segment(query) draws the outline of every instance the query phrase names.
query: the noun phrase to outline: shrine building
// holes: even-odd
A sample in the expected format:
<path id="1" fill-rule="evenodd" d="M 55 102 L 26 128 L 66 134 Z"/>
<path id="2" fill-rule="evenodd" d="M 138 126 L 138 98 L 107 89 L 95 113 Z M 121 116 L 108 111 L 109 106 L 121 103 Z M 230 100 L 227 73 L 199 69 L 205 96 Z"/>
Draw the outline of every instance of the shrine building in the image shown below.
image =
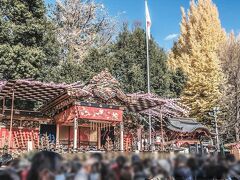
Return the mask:
<path id="1" fill-rule="evenodd" d="M 199 143 L 199 138 L 204 137 L 211 138 L 211 134 L 208 129 L 195 120 L 188 117 L 188 108 L 184 106 L 175 99 L 162 98 L 153 94 L 136 93 L 132 94 L 127 94 L 123 91 L 120 83 L 106 70 L 92 78 L 89 82 L 85 83 L 78 82 L 71 84 L 64 84 L 46 83 L 30 80 L 12 80 L 0 82 L 0 98 L 2 102 L 0 120 L 0 149 L 6 148 L 11 150 L 44 149 L 52 148 L 61 149 L 70 149 L 78 151 L 89 150 L 117 150 L 121 151 L 142 150 L 146 149 L 149 137 L 148 124 L 147 117 L 152 116 L 152 129 L 151 137 L 155 146 L 159 146 L 161 149 L 172 144 L 179 146 L 183 145 L 184 143 L 193 144 Z M 34 109 L 21 109 L 21 107 L 27 107 L 32 105 Z"/>

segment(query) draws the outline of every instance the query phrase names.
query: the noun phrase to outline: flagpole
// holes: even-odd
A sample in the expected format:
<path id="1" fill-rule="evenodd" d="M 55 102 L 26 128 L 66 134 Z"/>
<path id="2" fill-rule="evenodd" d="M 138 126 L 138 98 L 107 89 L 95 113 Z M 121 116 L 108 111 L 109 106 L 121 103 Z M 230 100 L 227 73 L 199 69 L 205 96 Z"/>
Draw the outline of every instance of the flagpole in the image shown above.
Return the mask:
<path id="1" fill-rule="evenodd" d="M 150 69 L 149 54 L 149 48 L 148 37 L 149 39 L 148 34 L 147 20 L 146 22 L 146 43 L 147 59 L 147 86 L 149 96 L 151 92 L 150 85 Z M 152 142 L 152 138 L 151 137 L 152 133 L 151 129 L 152 127 L 151 116 L 149 111 L 149 144 L 151 149 Z M 147 7 L 147 0 L 145 0 L 145 11 Z"/>

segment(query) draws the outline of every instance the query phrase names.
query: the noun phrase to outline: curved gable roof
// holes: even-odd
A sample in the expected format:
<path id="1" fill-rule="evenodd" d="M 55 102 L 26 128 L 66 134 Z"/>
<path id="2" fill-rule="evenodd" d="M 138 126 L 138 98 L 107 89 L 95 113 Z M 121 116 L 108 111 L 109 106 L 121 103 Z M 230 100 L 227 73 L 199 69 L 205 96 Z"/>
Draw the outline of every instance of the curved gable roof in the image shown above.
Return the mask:
<path id="1" fill-rule="evenodd" d="M 206 134 L 212 134 L 209 131 L 209 129 L 200 123 L 195 120 L 197 119 L 189 118 L 181 118 L 177 117 L 179 118 L 168 118 L 166 122 L 166 127 L 170 130 L 178 132 L 187 133 L 191 133 L 197 130 L 201 130 L 200 129 L 206 132 L 208 133 Z"/>

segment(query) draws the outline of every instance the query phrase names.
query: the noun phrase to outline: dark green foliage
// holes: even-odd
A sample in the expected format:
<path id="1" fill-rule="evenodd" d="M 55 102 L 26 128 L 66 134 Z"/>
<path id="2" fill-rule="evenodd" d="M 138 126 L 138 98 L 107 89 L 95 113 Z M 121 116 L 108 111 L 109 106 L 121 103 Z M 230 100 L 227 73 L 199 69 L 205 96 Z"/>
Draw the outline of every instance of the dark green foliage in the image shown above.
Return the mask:
<path id="1" fill-rule="evenodd" d="M 14 102 L 14 107 L 15 109 L 26 110 L 35 110 L 33 109 L 37 107 L 37 103 L 32 101 L 25 100 L 15 99 Z M 6 98 L 5 105 L 5 106 L 7 109 L 11 109 L 12 101 L 11 99 Z M 2 107 L 2 104 L 1 105 Z"/>
<path id="2" fill-rule="evenodd" d="M 81 76 L 82 80 L 86 80 L 90 78 L 104 69 L 108 68 L 111 73 L 121 82 L 125 91 L 129 93 L 140 92 L 147 92 L 146 53 L 146 43 L 145 34 L 144 30 L 138 27 L 131 31 L 127 30 L 129 29 L 125 25 L 123 30 L 118 36 L 115 42 L 104 49 L 100 50 L 95 49 L 91 50 L 88 56 L 84 61 L 81 67 Z M 161 96 L 172 97 L 178 97 L 182 90 L 186 80 L 186 78 L 181 70 L 179 68 L 175 73 L 169 71 L 166 64 L 167 58 L 166 54 L 162 48 L 160 48 L 154 40 L 149 40 L 150 59 L 151 81 L 151 91 Z"/>
<path id="3" fill-rule="evenodd" d="M 50 76 L 48 79 L 48 80 L 59 83 L 73 83 L 79 81 L 83 81 L 85 76 L 84 74 L 85 72 L 83 65 L 84 64 L 79 64 L 75 62 L 71 61 L 63 61 L 65 62 L 61 62 L 61 63 L 59 66 L 55 67 L 53 71 L 52 71 Z"/>
<path id="4" fill-rule="evenodd" d="M 171 78 L 172 76 L 171 82 L 172 80 L 170 87 L 170 91 L 172 92 L 178 97 L 180 96 L 183 89 L 187 80 L 187 76 L 184 73 L 179 67 L 178 69 L 177 67 L 176 72 L 171 72 Z"/>
<path id="5" fill-rule="evenodd" d="M 29 78 L 45 80 L 48 74 L 52 67 L 58 65 L 58 46 L 55 35 L 54 27 L 51 23 L 46 16 L 46 11 L 43 0 L 1 0 L 0 3 L 0 79 L 8 79 Z"/>

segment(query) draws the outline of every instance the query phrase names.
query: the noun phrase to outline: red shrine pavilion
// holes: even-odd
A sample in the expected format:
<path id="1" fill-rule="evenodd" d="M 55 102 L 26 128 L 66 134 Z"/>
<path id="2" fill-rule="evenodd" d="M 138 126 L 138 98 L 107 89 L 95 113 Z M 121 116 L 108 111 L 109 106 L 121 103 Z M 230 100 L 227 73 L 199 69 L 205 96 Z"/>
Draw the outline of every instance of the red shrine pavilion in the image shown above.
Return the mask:
<path id="1" fill-rule="evenodd" d="M 111 143 L 111 150 L 143 150 L 142 140 L 148 135 L 143 127 L 144 123 L 141 119 L 150 114 L 153 118 L 153 133 L 152 138 L 155 139 L 154 143 L 163 146 L 167 146 L 170 142 L 180 146 L 179 141 L 185 141 L 189 143 L 196 143 L 200 136 L 205 136 L 210 138 L 210 133 L 207 128 L 198 123 L 193 119 L 179 117 L 187 117 L 188 109 L 184 106 L 174 99 L 165 99 L 152 94 L 125 94 L 121 89 L 121 85 L 108 71 L 104 71 L 95 76 L 87 84 L 82 84 L 78 82 L 71 84 L 63 84 L 45 83 L 29 80 L 16 80 L 4 81 L 0 83 L 0 97 L 2 100 L 2 106 L 0 120 L 1 125 L 0 130 L 0 148 L 6 147 L 9 149 L 24 150 L 28 148 L 33 149 L 49 148 L 52 144 L 56 147 L 78 150 L 89 150 L 92 148 L 94 150 L 109 149 Z M 38 103 L 39 108 L 35 110 L 20 110 L 15 108 L 15 102 L 24 101 Z M 159 135 L 161 140 L 157 141 Z"/>

